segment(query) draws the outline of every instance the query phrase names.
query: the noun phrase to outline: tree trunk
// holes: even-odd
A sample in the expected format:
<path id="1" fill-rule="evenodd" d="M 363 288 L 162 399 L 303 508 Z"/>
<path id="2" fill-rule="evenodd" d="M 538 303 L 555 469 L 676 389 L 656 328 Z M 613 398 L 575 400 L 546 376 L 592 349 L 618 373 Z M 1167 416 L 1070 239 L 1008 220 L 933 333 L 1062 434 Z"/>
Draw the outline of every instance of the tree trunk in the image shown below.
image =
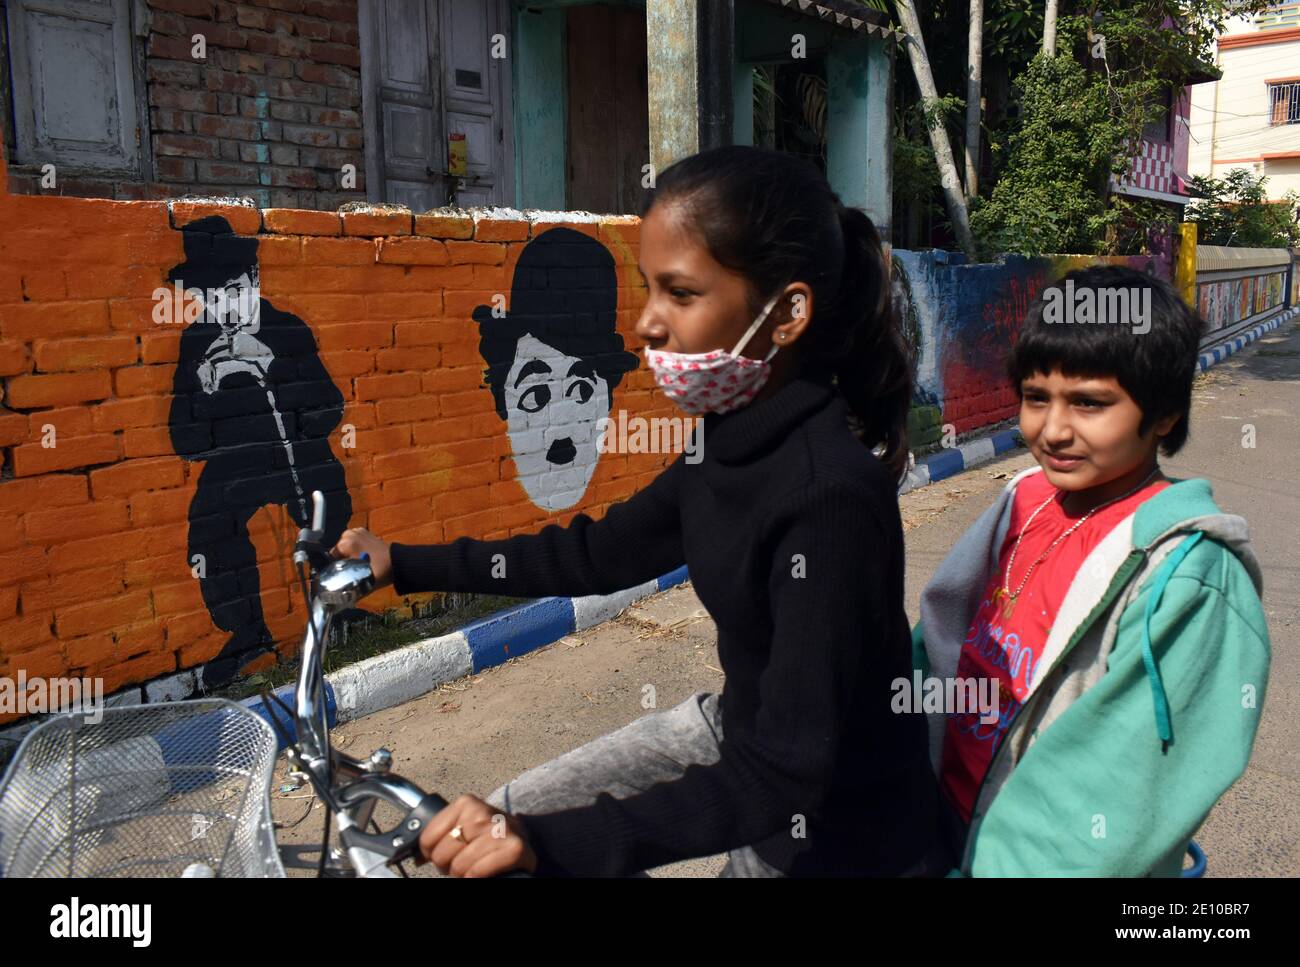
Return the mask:
<path id="1" fill-rule="evenodd" d="M 932 148 L 935 154 L 946 204 L 959 247 L 973 261 L 976 256 L 973 238 L 970 229 L 968 213 L 946 128 L 941 121 L 927 126 Z M 920 91 L 922 103 L 928 111 L 939 100 L 917 15 L 912 0 L 896 0 L 896 7 L 900 22 L 906 37 L 904 42 Z"/>
<path id="2" fill-rule="evenodd" d="M 968 42 L 968 75 L 966 107 L 965 161 L 966 165 L 965 195 L 968 203 L 978 196 L 978 172 L 980 153 L 982 41 L 983 0 L 970 0 L 970 22 Z"/>
<path id="3" fill-rule="evenodd" d="M 1046 0 L 1046 4 L 1043 41 L 1043 52 L 1050 57 L 1054 57 L 1056 53 L 1057 14 L 1058 4 L 1057 0 Z"/>

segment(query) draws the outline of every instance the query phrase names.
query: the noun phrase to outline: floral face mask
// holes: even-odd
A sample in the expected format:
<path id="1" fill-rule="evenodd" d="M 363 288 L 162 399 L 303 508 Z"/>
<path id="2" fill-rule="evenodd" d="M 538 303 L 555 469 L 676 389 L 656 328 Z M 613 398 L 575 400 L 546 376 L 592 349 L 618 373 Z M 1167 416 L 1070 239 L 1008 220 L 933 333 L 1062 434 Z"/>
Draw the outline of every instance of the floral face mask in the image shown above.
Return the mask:
<path id="1" fill-rule="evenodd" d="M 770 361 L 779 348 L 774 344 L 765 358 L 760 360 L 739 355 L 740 350 L 747 344 L 763 323 L 780 297 L 780 291 L 772 298 L 731 351 L 715 350 L 703 353 L 679 353 L 647 349 L 646 358 L 658 385 L 671 400 L 688 414 L 725 413 L 745 405 L 759 392 L 770 376 Z"/>

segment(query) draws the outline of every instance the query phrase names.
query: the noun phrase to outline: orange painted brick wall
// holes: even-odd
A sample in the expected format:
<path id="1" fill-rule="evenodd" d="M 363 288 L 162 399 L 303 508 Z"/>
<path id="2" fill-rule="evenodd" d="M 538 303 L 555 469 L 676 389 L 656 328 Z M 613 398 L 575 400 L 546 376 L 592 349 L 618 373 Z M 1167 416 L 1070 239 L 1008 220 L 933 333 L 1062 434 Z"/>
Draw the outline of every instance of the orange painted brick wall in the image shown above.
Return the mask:
<path id="1" fill-rule="evenodd" d="M 181 460 L 169 439 L 168 415 L 182 327 L 153 322 L 153 294 L 184 255 L 180 227 L 204 215 L 221 214 L 239 235 L 258 235 L 262 298 L 310 325 L 324 366 L 346 401 L 342 422 L 330 435 L 331 449 L 344 468 L 353 504 L 352 522 L 391 540 L 440 543 L 464 535 L 490 539 L 537 530 L 549 521 L 567 522 L 580 510 L 594 516 L 646 486 L 673 457 L 668 454 L 603 454 L 581 503 L 555 516 L 536 507 L 518 482 L 505 426 L 484 383 L 473 308 L 511 290 L 513 267 L 526 241 L 552 225 L 526 220 L 297 211 L 197 204 L 5 195 L 0 196 L 0 443 L 0 676 L 102 676 L 106 693 L 201 664 L 216 655 L 229 635 L 213 625 L 186 558 L 188 512 L 203 462 Z M 248 526 L 259 564 L 263 613 L 282 657 L 295 652 L 305 619 L 289 556 L 297 528 L 282 505 L 258 510 Z M 641 346 L 631 331 L 646 296 L 635 268 L 639 223 L 632 217 L 565 224 L 602 242 L 618 266 L 618 329 L 629 351 Z M 613 415 L 678 416 L 643 366 L 626 374 L 614 393 Z M 366 601 L 373 610 L 399 603 L 387 588 Z M 339 437 L 347 424 L 355 427 L 355 447 L 343 448 Z M 42 433 L 53 425 L 58 445 L 42 447 Z"/>

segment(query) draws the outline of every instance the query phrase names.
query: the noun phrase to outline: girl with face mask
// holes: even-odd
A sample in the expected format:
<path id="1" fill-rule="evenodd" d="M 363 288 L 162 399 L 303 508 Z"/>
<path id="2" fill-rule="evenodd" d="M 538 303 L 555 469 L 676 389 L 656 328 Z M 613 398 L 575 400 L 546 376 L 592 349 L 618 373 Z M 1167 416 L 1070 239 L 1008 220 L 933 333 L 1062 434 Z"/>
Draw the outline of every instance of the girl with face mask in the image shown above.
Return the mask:
<path id="1" fill-rule="evenodd" d="M 905 425 L 911 394 L 909 357 L 893 312 L 881 240 L 863 211 L 843 207 L 819 171 L 792 156 L 748 147 L 725 147 L 682 159 L 660 174 L 643 207 L 639 257 L 648 297 L 636 327 L 658 386 L 684 412 L 702 417 L 699 463 L 679 457 L 645 489 L 595 521 L 581 513 L 568 525 L 499 541 L 461 540 L 438 546 L 389 545 L 363 530 L 344 533 L 335 556 L 369 555 L 378 581 L 393 580 L 397 591 L 466 590 L 526 596 L 604 594 L 641 584 L 686 564 L 696 592 L 717 624 L 719 657 L 726 679 L 722 693 L 700 692 L 519 776 L 483 799 L 463 795 L 435 818 L 420 840 L 424 858 L 451 875 L 489 876 L 515 869 L 551 875 L 625 875 L 686 858 L 729 853 L 723 876 L 929 875 L 945 873 L 951 864 L 934 836 L 938 804 L 923 715 L 894 713 L 895 681 L 911 679 L 910 631 L 903 608 L 903 538 L 896 493 L 907 459 Z"/>

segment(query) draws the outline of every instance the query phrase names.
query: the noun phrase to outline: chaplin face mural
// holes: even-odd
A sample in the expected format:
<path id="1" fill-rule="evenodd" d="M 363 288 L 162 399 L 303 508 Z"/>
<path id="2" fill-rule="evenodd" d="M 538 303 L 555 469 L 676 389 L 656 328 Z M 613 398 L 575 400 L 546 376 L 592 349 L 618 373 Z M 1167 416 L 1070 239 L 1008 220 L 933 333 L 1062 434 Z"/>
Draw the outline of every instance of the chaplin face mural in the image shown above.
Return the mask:
<path id="1" fill-rule="evenodd" d="M 479 305 L 472 314 L 480 329 L 480 351 L 488 367 L 484 373 L 499 415 L 505 420 L 520 483 L 534 503 L 548 511 L 565 510 L 581 501 L 598 463 L 599 418 L 609 415 L 615 389 L 625 373 L 638 368 L 639 356 L 624 349 L 623 337 L 616 332 L 617 284 L 614 260 L 603 244 L 575 230 L 559 227 L 544 232 L 526 245 L 515 268 L 509 311 Z"/>
<path id="2" fill-rule="evenodd" d="M 343 469 L 329 447 L 328 435 L 342 419 L 343 398 L 319 359 L 313 333 L 302 320 L 261 299 L 256 238 L 236 236 L 225 219 L 215 215 L 191 223 L 182 230 L 186 260 L 172 269 L 166 278 L 203 303 L 203 310 L 182 333 L 168 429 L 177 455 L 204 463 L 189 512 L 187 564 L 199 582 L 212 622 L 231 635 L 219 655 L 204 666 L 203 681 L 208 687 L 223 684 L 254 657 L 269 650 L 273 640 L 263 617 L 256 552 L 247 530 L 250 518 L 266 505 L 283 505 L 298 526 L 307 526 L 313 489 L 326 493 L 326 543 L 335 543 L 352 515 Z"/>

